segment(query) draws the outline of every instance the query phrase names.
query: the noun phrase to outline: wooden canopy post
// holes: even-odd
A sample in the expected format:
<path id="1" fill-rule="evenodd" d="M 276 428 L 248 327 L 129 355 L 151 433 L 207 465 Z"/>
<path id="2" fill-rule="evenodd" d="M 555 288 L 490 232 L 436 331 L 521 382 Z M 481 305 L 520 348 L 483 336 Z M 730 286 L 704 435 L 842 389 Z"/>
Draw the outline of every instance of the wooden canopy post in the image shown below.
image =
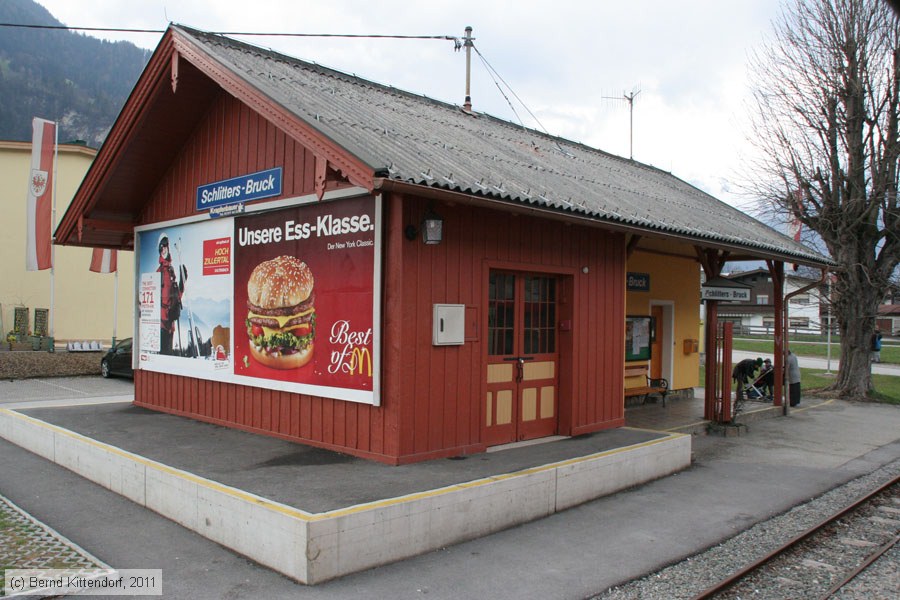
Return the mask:
<path id="1" fill-rule="evenodd" d="M 716 420 L 716 407 L 717 403 L 716 392 L 718 385 L 717 377 L 719 369 L 718 360 L 718 300 L 709 300 L 706 305 L 706 318 L 705 339 L 706 361 L 704 377 L 705 402 L 704 407 L 704 419 L 712 421 Z"/>
<path id="2" fill-rule="evenodd" d="M 706 361 L 704 379 L 704 418 L 712 421 L 716 419 L 717 408 L 718 370 L 718 300 L 708 300 L 706 304 L 705 319 L 705 351 Z M 696 253 L 708 280 L 719 277 L 723 267 L 728 258 L 729 253 L 695 247 Z M 727 377 L 729 373 L 722 376 Z"/>
<path id="3" fill-rule="evenodd" d="M 732 422 L 734 418 L 734 410 L 731 398 L 731 386 L 732 380 L 730 376 L 732 369 L 733 331 L 733 323 L 729 322 L 724 322 L 722 328 L 721 347 L 722 351 L 721 366 L 721 371 L 722 375 L 720 411 L 717 411 L 717 423 L 724 424 Z M 737 381 L 738 386 L 743 385 L 741 381 Z"/>

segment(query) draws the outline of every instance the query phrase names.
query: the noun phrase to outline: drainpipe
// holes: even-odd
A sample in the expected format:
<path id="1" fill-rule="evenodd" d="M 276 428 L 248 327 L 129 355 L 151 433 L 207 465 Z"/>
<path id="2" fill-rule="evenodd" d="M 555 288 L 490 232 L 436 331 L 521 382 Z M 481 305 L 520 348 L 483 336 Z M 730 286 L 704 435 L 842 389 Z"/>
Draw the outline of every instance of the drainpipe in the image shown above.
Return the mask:
<path id="1" fill-rule="evenodd" d="M 789 327 L 789 303 L 791 298 L 804 293 L 810 290 L 822 285 L 825 281 L 829 272 L 827 267 L 822 270 L 821 276 L 819 280 L 792 292 L 784 296 L 783 317 L 784 345 L 783 343 L 783 364 L 787 365 L 787 356 L 789 349 L 788 335 Z M 783 415 L 787 416 L 789 413 L 789 390 L 786 390 L 785 397 L 783 404 Z"/>
<path id="2" fill-rule="evenodd" d="M 784 403 L 784 360 L 786 355 L 784 351 L 784 326 L 786 322 L 784 318 L 784 285 L 785 277 L 783 261 L 766 260 L 773 283 L 773 304 L 775 321 L 774 326 L 774 347 L 773 351 L 774 359 L 774 377 L 773 402 L 775 406 L 782 407 Z"/>

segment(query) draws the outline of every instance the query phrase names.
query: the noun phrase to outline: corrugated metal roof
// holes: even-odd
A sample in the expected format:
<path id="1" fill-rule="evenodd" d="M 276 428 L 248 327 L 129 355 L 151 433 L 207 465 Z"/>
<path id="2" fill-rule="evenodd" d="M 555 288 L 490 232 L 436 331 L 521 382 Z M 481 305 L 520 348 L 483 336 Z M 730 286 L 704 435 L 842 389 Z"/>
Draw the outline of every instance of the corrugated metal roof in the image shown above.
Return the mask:
<path id="1" fill-rule="evenodd" d="M 224 37 L 178 26 L 179 31 L 193 41 L 213 59 L 384 176 L 399 181 L 525 204 L 644 229 L 790 257 L 814 264 L 831 263 L 823 256 L 669 173 L 577 143 L 540 133 L 484 114 L 468 114 L 459 107 L 386 86 Z"/>

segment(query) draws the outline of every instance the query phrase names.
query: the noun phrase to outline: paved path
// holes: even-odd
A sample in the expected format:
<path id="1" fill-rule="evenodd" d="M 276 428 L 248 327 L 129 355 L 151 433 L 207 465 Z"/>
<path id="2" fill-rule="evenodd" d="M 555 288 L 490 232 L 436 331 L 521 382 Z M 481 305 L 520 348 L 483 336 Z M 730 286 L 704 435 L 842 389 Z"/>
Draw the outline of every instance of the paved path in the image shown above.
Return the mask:
<path id="1" fill-rule="evenodd" d="M 43 407 L 133 401 L 134 387 L 133 381 L 129 379 L 93 377 L 60 377 L 17 380 L 0 380 L 0 408 L 13 409 L 31 407 Z"/>
<path id="2" fill-rule="evenodd" d="M 808 357 L 798 355 L 798 361 L 801 367 L 825 370 L 828 368 L 828 362 L 826 358 Z M 872 364 L 872 373 L 877 374 L 900 376 L 900 365 L 880 363 Z M 753 352 L 734 350 L 732 351 L 733 363 L 746 358 L 767 357 L 772 356 Z M 831 371 L 838 372 L 840 362 L 835 357 L 831 362 Z"/>
<path id="3" fill-rule="evenodd" d="M 791 416 L 755 423 L 740 437 L 694 436 L 694 465 L 684 472 L 543 519 L 486 537 L 312 587 L 301 586 L 22 449 L 0 440 L 0 493 L 114 568 L 162 568 L 164 598 L 362 598 L 497 598 L 584 598 L 693 554 L 853 478 L 900 459 L 900 408 L 888 405 L 834 401 L 818 407 L 792 411 Z"/>

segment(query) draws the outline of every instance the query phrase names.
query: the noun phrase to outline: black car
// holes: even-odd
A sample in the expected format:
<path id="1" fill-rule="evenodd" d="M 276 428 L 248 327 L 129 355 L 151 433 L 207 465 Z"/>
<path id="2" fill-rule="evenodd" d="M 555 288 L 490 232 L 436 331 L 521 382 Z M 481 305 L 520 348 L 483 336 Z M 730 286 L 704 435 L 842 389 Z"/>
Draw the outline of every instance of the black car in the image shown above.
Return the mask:
<path id="1" fill-rule="evenodd" d="M 132 357 L 132 337 L 119 341 L 111 348 L 107 351 L 101 361 L 101 375 L 108 378 L 115 375 L 133 378 Z"/>

